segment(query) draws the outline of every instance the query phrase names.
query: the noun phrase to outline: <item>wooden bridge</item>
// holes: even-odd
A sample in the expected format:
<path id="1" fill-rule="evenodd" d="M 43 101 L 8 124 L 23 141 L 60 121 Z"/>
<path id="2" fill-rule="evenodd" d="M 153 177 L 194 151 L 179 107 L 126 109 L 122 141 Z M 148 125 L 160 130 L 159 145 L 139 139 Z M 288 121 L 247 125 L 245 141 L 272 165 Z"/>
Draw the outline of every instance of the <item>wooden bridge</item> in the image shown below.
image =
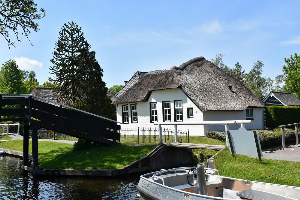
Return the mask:
<path id="1" fill-rule="evenodd" d="M 7 121 L 19 122 L 20 124 L 24 125 L 23 142 L 23 164 L 26 168 L 28 164 L 29 130 L 32 130 L 31 136 L 32 138 L 32 145 L 33 167 L 38 168 L 38 136 L 37 131 L 39 128 L 43 128 L 70 135 L 75 137 L 97 142 L 108 144 L 113 144 L 120 140 L 120 132 L 119 134 L 120 127 L 116 121 L 106 118 L 61 104 L 37 96 L 29 95 L 0 95 L 0 117 L 2 122 Z"/>

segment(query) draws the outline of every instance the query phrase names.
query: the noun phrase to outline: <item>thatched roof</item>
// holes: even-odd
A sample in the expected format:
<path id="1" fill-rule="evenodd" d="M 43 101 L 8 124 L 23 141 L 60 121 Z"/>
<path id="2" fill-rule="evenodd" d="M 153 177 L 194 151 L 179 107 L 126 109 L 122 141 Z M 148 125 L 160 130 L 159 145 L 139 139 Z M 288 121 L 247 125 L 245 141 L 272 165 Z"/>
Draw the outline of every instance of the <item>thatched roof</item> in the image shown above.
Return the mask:
<path id="1" fill-rule="evenodd" d="M 30 94 L 44 98 L 49 100 L 56 101 L 56 103 L 58 98 L 57 96 L 54 92 L 54 88 L 50 87 L 36 87 L 35 90 L 34 88 Z"/>
<path id="2" fill-rule="evenodd" d="M 233 77 L 229 74 L 225 72 L 209 61 L 202 57 L 197 57 L 177 67 L 173 67 L 169 70 L 159 70 L 146 73 L 136 72 L 132 78 L 127 83 L 121 91 L 112 99 L 114 104 L 148 101 L 147 100 L 152 91 L 168 89 L 179 88 L 203 111 L 212 110 L 243 110 L 249 107 L 264 107 L 263 103 L 245 87 L 243 83 Z"/>
<path id="3" fill-rule="evenodd" d="M 268 101 L 271 100 L 272 102 L 272 97 L 273 98 L 274 98 L 282 104 L 282 105 L 287 106 L 300 106 L 300 100 L 296 98 L 293 94 L 289 93 L 279 92 L 270 92 L 270 94 L 262 101 L 266 103 L 266 105 L 274 105 L 271 101 L 269 104 Z M 274 99 L 273 101 L 274 102 Z"/>

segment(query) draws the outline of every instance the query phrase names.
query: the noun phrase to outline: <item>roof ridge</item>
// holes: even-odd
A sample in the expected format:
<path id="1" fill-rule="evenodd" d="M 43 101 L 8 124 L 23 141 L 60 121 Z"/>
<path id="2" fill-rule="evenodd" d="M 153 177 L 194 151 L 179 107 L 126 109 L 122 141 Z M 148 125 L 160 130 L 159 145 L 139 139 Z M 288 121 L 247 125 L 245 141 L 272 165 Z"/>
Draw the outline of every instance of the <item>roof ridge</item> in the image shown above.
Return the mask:
<path id="1" fill-rule="evenodd" d="M 177 69 L 184 70 L 186 67 L 196 62 L 198 62 L 204 59 L 205 61 L 205 59 L 202 55 L 201 57 L 197 57 L 190 60 L 182 64 L 178 67 L 175 68 Z"/>

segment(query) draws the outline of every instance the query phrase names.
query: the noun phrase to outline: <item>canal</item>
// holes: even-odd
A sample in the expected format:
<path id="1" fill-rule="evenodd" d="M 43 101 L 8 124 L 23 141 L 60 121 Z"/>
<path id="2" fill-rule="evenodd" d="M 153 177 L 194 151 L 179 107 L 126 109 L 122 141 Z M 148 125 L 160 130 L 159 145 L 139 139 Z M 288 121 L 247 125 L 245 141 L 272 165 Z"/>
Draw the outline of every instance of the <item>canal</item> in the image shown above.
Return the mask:
<path id="1" fill-rule="evenodd" d="M 137 194 L 136 186 L 138 182 L 139 178 L 138 176 L 117 178 L 71 178 L 61 177 L 33 178 L 30 174 L 27 176 L 23 176 L 21 168 L 22 160 L 12 157 L 4 156 L 0 156 L 0 199 L 76 199 L 80 200 L 99 199 L 138 199 Z"/>

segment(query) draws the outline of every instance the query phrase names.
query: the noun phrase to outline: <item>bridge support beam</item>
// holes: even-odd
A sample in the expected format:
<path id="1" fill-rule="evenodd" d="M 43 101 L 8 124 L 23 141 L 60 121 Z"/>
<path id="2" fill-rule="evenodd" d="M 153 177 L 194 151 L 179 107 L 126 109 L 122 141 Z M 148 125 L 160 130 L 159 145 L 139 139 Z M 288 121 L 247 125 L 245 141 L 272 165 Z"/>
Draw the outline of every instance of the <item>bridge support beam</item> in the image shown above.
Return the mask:
<path id="1" fill-rule="evenodd" d="M 32 148 L 33 164 L 33 169 L 37 169 L 39 164 L 38 163 L 38 130 L 37 121 L 34 120 L 32 121 L 33 123 L 32 140 Z"/>
<path id="2" fill-rule="evenodd" d="M 24 168 L 28 167 L 28 162 L 29 164 L 28 160 L 29 160 L 28 156 L 29 142 L 29 125 L 24 125 L 23 141 L 23 164 Z"/>

